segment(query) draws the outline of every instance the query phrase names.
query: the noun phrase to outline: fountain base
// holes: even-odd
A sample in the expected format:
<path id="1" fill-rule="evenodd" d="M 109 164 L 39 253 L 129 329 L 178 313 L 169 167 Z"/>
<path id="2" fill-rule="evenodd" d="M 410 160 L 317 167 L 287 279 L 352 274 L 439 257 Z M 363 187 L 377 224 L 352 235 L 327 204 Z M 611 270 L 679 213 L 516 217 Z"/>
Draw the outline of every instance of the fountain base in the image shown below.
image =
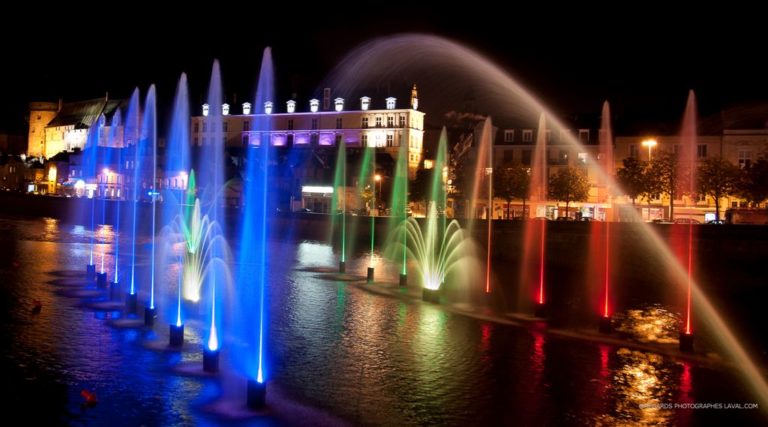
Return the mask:
<path id="1" fill-rule="evenodd" d="M 694 336 L 692 333 L 688 333 L 681 331 L 679 335 L 679 348 L 681 352 L 686 352 L 690 353 L 694 351 Z"/>
<path id="2" fill-rule="evenodd" d="M 346 265 L 345 261 L 339 261 L 339 273 L 345 273 L 346 271 Z"/>
<path id="3" fill-rule="evenodd" d="M 547 307 L 545 303 L 536 303 L 534 311 L 534 316 L 538 318 L 545 318 L 547 314 Z"/>
<path id="4" fill-rule="evenodd" d="M 126 293 L 126 300 L 125 307 L 126 305 L 126 310 L 128 313 L 135 314 L 137 311 L 137 294 Z"/>
<path id="5" fill-rule="evenodd" d="M 184 342 L 184 324 L 178 326 L 173 324 L 169 325 L 169 326 L 170 335 L 169 336 L 169 345 L 172 347 L 181 347 Z"/>
<path id="6" fill-rule="evenodd" d="M 440 289 L 434 289 L 423 288 L 422 293 L 422 301 L 428 302 L 436 304 L 440 304 Z"/>
<path id="7" fill-rule="evenodd" d="M 144 322 L 145 326 L 150 327 L 154 326 L 154 320 L 156 317 L 156 310 L 155 308 L 145 307 L 144 314 Z"/>
<path id="8" fill-rule="evenodd" d="M 252 409 L 258 410 L 264 408 L 266 401 L 266 384 L 262 382 L 261 383 L 254 380 L 249 380 L 247 386 L 247 408 Z"/>
<path id="9" fill-rule="evenodd" d="M 601 316 L 599 319 L 599 324 L 598 329 L 600 333 L 606 334 L 610 334 L 612 331 L 612 318 L 609 316 Z"/>
<path id="10" fill-rule="evenodd" d="M 109 296 L 110 300 L 117 301 L 119 301 L 120 297 L 120 283 L 118 282 L 114 282 L 110 283 L 110 289 Z"/>
<path id="11" fill-rule="evenodd" d="M 97 273 L 96 276 L 96 282 L 97 288 L 101 289 L 105 289 L 107 285 L 107 273 L 105 272 L 103 273 Z"/>
<path id="12" fill-rule="evenodd" d="M 217 373 L 219 369 L 219 350 L 211 350 L 207 348 L 204 348 L 203 357 L 203 371 L 210 373 Z"/>
<path id="13" fill-rule="evenodd" d="M 86 279 L 90 281 L 90 280 L 94 280 L 96 276 L 96 266 L 91 264 L 87 264 L 89 265 L 86 265 Z"/>
<path id="14" fill-rule="evenodd" d="M 368 267 L 367 272 L 367 282 L 369 282 L 369 283 L 374 281 L 374 267 Z"/>
<path id="15" fill-rule="evenodd" d="M 407 287 L 407 275 L 405 274 L 400 274 L 399 279 L 399 285 L 402 289 L 403 288 Z"/>

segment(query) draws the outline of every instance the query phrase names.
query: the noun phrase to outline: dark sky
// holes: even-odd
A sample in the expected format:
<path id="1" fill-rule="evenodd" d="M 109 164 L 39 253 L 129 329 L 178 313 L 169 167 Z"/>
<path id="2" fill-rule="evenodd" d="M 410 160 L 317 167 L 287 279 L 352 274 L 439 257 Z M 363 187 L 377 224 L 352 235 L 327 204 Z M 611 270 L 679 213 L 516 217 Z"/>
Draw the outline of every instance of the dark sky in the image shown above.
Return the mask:
<path id="1" fill-rule="evenodd" d="M 701 114 L 709 114 L 732 102 L 767 100 L 766 33 L 761 14 L 754 11 L 701 10 L 676 12 L 651 5 L 637 6 L 622 3 L 620 11 L 608 9 L 532 10 L 511 4 L 501 10 L 433 10 L 413 5 L 387 6 L 391 10 L 382 15 L 353 8 L 354 16 L 332 14 L 339 6 L 328 5 L 297 17 L 298 7 L 264 18 L 248 11 L 257 6 L 230 7 L 225 14 L 188 5 L 180 15 L 156 14 L 146 10 L 131 16 L 120 13 L 93 20 L 71 11 L 3 13 L 4 19 L 30 23 L 30 30 L 20 31 L 1 25 L 3 60 L 0 69 L 0 131 L 26 132 L 24 117 L 26 103 L 33 100 L 77 100 L 104 96 L 126 98 L 136 85 L 143 90 L 151 83 L 157 84 L 161 105 L 170 101 L 180 72 L 188 72 L 192 105 L 200 104 L 208 81 L 212 59 L 220 59 L 228 101 L 236 92 L 239 102 L 251 97 L 264 45 L 272 46 L 280 104 L 294 91 L 300 99 L 309 97 L 324 76 L 349 50 L 368 39 L 401 32 L 419 32 L 441 35 L 466 44 L 496 61 L 561 114 L 599 113 L 601 101 L 608 99 L 620 120 L 680 119 L 688 89 L 696 90 Z"/>

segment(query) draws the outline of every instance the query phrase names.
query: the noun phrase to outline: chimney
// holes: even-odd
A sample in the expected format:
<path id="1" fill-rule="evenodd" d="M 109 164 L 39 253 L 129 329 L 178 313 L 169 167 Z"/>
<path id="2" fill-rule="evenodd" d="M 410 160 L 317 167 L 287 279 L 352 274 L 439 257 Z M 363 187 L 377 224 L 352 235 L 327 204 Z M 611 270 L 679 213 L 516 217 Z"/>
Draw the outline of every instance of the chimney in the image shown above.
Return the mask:
<path id="1" fill-rule="evenodd" d="M 59 98 L 58 103 L 58 107 L 57 112 L 60 112 L 62 110 L 63 106 L 63 99 L 61 98 Z"/>

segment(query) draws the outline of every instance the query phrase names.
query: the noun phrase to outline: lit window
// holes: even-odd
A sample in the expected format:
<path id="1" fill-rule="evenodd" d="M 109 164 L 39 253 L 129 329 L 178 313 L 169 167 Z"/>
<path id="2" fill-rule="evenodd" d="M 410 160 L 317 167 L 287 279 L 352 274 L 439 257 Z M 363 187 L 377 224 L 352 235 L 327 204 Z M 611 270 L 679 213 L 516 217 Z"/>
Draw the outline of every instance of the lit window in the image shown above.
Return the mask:
<path id="1" fill-rule="evenodd" d="M 741 151 L 741 149 L 738 153 L 738 164 L 741 169 L 748 169 L 751 165 L 751 151 Z"/>
<path id="2" fill-rule="evenodd" d="M 391 115 L 387 117 L 387 127 L 391 128 L 394 127 L 394 116 L 391 116 Z"/>
<path id="3" fill-rule="evenodd" d="M 514 129 L 506 129 L 504 132 L 504 142 L 513 142 L 514 140 Z"/>
<path id="4" fill-rule="evenodd" d="M 369 120 L 368 117 L 363 117 L 362 120 L 362 128 L 368 128 L 369 124 Z"/>
<path id="5" fill-rule="evenodd" d="M 360 98 L 361 102 L 361 110 L 366 111 L 369 109 L 370 105 L 371 98 L 366 96 Z"/>
<path id="6" fill-rule="evenodd" d="M 533 142 L 532 131 L 531 129 L 526 129 L 521 132 L 523 132 L 522 137 L 523 142 Z"/>

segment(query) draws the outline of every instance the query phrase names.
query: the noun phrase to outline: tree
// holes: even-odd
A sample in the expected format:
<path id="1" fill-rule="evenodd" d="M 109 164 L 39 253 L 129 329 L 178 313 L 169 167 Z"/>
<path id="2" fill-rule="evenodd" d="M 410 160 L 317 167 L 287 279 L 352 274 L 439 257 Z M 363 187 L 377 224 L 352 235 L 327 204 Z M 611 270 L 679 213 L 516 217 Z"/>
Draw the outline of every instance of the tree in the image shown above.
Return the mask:
<path id="1" fill-rule="evenodd" d="M 373 186 L 370 184 L 364 187 L 361 192 L 360 197 L 363 204 L 363 208 L 367 208 L 369 215 L 373 215 L 373 209 L 375 209 L 375 206 L 373 206 L 374 198 Z"/>
<path id="2" fill-rule="evenodd" d="M 530 184 L 530 175 L 527 168 L 517 163 L 508 163 L 496 169 L 493 174 L 493 185 L 494 195 L 503 199 L 507 202 L 507 219 L 509 219 L 510 211 L 510 204 L 513 199 L 521 199 L 523 203 L 523 215 L 525 215 L 525 203 L 528 196 Z"/>
<path id="3" fill-rule="evenodd" d="M 631 198 L 633 206 L 638 197 L 643 195 L 647 192 L 648 186 L 648 177 L 647 171 L 648 163 L 639 161 L 636 157 L 628 157 L 623 160 L 623 168 L 617 169 L 617 178 L 625 194 Z"/>
<path id="4" fill-rule="evenodd" d="M 697 187 L 700 193 L 712 197 L 715 202 L 716 211 L 715 216 L 716 221 L 720 221 L 720 199 L 728 196 L 734 193 L 739 180 L 740 170 L 734 165 L 728 161 L 719 157 L 711 157 L 704 160 L 698 168 L 697 181 Z"/>
<path id="5" fill-rule="evenodd" d="M 580 169 L 570 166 L 559 170 L 556 175 L 550 178 L 549 189 L 549 196 L 558 202 L 562 201 L 566 203 L 566 209 L 565 216 L 568 216 L 570 203 L 576 201 L 584 201 L 588 199 L 590 186 L 586 175 Z"/>
<path id="6" fill-rule="evenodd" d="M 764 159 L 760 159 L 744 171 L 738 184 L 738 194 L 750 203 L 759 204 L 768 199 L 768 160 Z"/>
<path id="7" fill-rule="evenodd" d="M 649 186 L 649 197 L 653 194 L 667 194 L 669 197 L 669 219 L 674 219 L 674 200 L 680 192 L 682 185 L 681 175 L 678 169 L 678 156 L 675 152 L 660 151 L 656 157 L 650 162 L 647 175 L 650 178 L 648 182 Z"/>

